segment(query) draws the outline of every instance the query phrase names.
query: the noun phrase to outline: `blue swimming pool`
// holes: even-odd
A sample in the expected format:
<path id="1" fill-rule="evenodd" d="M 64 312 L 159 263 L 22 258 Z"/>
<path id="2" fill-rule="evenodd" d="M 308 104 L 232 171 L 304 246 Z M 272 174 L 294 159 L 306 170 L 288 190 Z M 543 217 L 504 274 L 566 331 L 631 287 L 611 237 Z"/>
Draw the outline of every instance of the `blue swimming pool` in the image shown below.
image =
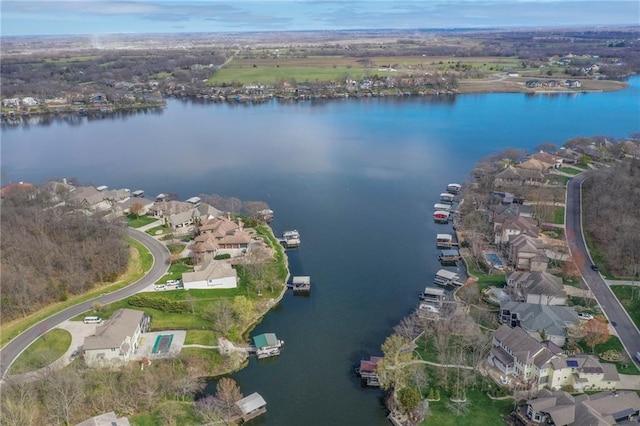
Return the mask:
<path id="1" fill-rule="evenodd" d="M 485 256 L 489 264 L 498 269 L 503 269 L 504 265 L 500 258 L 494 253 L 486 253 Z"/>

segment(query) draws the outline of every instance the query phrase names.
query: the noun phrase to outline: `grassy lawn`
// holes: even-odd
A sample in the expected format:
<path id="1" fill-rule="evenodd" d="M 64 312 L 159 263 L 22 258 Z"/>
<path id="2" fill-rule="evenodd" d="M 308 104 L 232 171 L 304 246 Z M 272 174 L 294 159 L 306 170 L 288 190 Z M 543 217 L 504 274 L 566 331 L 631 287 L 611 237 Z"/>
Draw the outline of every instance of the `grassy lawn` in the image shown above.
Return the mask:
<path id="1" fill-rule="evenodd" d="M 582 173 L 583 170 L 579 170 L 575 168 L 571 167 L 563 167 L 558 170 L 561 172 L 573 175 L 578 175 L 576 174 Z"/>
<path id="2" fill-rule="evenodd" d="M 81 295 L 72 296 L 66 301 L 53 304 L 34 313 L 26 317 L 2 324 L 0 327 L 1 344 L 3 345 L 23 331 L 46 318 L 69 307 L 90 299 L 94 298 L 104 293 L 109 293 L 118 290 L 131 284 L 141 278 L 151 267 L 153 263 L 153 257 L 146 247 L 130 237 L 126 239 L 132 248 L 128 268 L 126 272 L 116 282 L 97 286 L 92 290 Z M 86 316 L 83 314 L 80 319 Z"/>
<path id="3" fill-rule="evenodd" d="M 211 346 L 217 345 L 217 340 L 219 336 L 215 332 L 211 330 L 188 330 L 186 336 L 184 344 L 198 344 L 202 345 Z"/>
<path id="4" fill-rule="evenodd" d="M 640 328 L 640 288 L 631 286 L 610 286 L 611 289 L 623 306 L 637 327 Z M 632 293 L 635 288 L 635 294 Z M 632 298 L 635 295 L 635 300 Z"/>
<path id="5" fill-rule="evenodd" d="M 72 336 L 68 331 L 60 329 L 53 329 L 43 335 L 31 344 L 15 361 L 10 370 L 10 374 L 19 374 L 40 369 L 50 364 L 62 356 L 68 350 L 72 340 Z"/>
<path id="6" fill-rule="evenodd" d="M 160 226 L 154 227 L 145 231 L 148 234 L 152 236 L 160 235 L 164 234 L 168 232 L 168 228 L 166 226 L 162 225 Z"/>
<path id="7" fill-rule="evenodd" d="M 557 224 L 564 224 L 564 222 L 565 208 L 556 206 L 553 210 L 552 223 Z"/>
<path id="8" fill-rule="evenodd" d="M 471 390 L 467 392 L 467 398 L 469 402 L 469 410 L 466 414 L 459 416 L 453 415 L 446 405 L 449 401 L 449 395 L 445 392 L 441 391 L 441 401 L 432 401 L 429 405 L 430 409 L 426 419 L 420 424 L 427 426 L 431 425 L 446 426 L 468 425 L 473 426 L 491 426 L 504 424 L 503 419 L 506 416 L 513 410 L 514 403 L 512 399 L 502 400 L 493 400 L 488 397 L 485 392 L 478 390 Z"/>
<path id="9" fill-rule="evenodd" d="M 201 425 L 202 421 L 196 413 L 193 406 L 190 401 L 164 401 L 152 412 L 139 413 L 129 416 L 131 424 L 137 426 L 154 426 L 168 424 L 191 426 L 192 425 Z M 164 413 L 172 413 L 169 415 Z"/>
<path id="10" fill-rule="evenodd" d="M 467 260 L 466 262 L 468 266 L 468 274 L 478 278 L 478 286 L 480 292 L 486 288 L 491 286 L 498 287 L 503 287 L 506 283 L 506 277 L 504 273 L 491 274 L 487 274 L 480 270 L 474 267 L 473 261 Z"/>
<path id="11" fill-rule="evenodd" d="M 146 216 L 148 215 L 143 215 L 136 217 L 136 215 L 130 214 L 127 217 L 128 224 L 130 227 L 137 228 L 147 225 L 154 222 L 159 221 L 159 219 L 151 217 Z"/>
<path id="12" fill-rule="evenodd" d="M 561 185 L 566 186 L 567 183 L 571 178 L 567 176 L 557 175 L 549 175 L 548 178 L 548 182 L 552 184 Z"/>
<path id="13" fill-rule="evenodd" d="M 168 273 L 161 278 L 157 283 L 158 284 L 166 283 L 169 280 L 181 280 L 183 273 L 190 272 L 194 270 L 193 266 L 186 264 L 184 259 L 179 261 L 172 263 L 169 268 Z"/>
<path id="14" fill-rule="evenodd" d="M 186 244 L 182 243 L 170 243 L 172 244 L 167 244 L 167 247 L 171 254 L 178 254 L 185 250 Z"/>

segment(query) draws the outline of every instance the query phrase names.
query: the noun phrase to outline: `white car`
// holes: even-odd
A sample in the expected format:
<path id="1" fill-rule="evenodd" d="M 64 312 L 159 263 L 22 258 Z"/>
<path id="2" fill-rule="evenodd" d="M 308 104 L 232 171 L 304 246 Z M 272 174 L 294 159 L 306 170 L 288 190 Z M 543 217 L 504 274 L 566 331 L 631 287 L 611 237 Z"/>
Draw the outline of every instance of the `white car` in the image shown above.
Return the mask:
<path id="1" fill-rule="evenodd" d="M 164 284 L 160 284 L 162 285 L 156 285 L 154 288 L 154 290 L 158 291 L 162 290 L 166 290 L 164 289 L 166 288 Z"/>
<path id="2" fill-rule="evenodd" d="M 164 284 L 169 285 L 177 285 L 179 282 L 179 280 L 175 280 L 171 279 L 173 280 L 169 280 Z"/>
<path id="3" fill-rule="evenodd" d="M 579 319 L 584 320 L 590 320 L 594 318 L 593 315 L 592 315 L 588 313 L 578 313 L 578 315 Z"/>

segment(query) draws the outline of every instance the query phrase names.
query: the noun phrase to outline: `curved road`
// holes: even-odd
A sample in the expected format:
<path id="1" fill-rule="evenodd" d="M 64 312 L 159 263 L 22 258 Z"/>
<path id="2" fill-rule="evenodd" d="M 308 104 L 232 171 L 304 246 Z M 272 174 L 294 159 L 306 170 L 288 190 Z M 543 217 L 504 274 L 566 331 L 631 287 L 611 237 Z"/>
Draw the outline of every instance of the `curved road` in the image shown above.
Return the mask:
<path id="1" fill-rule="evenodd" d="M 609 321 L 616 323 L 615 330 L 632 360 L 638 365 L 640 364 L 634 355 L 640 351 L 640 332 L 627 313 L 621 305 L 599 272 L 594 271 L 590 268 L 593 262 L 587 249 L 582 231 L 581 200 L 582 183 L 590 176 L 587 172 L 576 176 L 569 181 L 567 187 L 565 220 L 566 236 L 569 244 L 569 248 L 575 262 L 582 275 L 584 280 L 600 305 Z"/>
<path id="2" fill-rule="evenodd" d="M 66 309 L 45 319 L 31 327 L 14 338 L 0 350 L 0 378 L 4 378 L 14 360 L 34 341 L 43 334 L 65 321 L 91 309 L 94 302 L 98 302 L 104 304 L 108 304 L 130 296 L 159 280 L 168 271 L 169 252 L 163 244 L 145 233 L 128 227 L 127 231 L 128 235 L 145 245 L 151 253 L 154 259 L 152 267 L 146 275 L 131 285 L 117 291 L 105 294 Z"/>

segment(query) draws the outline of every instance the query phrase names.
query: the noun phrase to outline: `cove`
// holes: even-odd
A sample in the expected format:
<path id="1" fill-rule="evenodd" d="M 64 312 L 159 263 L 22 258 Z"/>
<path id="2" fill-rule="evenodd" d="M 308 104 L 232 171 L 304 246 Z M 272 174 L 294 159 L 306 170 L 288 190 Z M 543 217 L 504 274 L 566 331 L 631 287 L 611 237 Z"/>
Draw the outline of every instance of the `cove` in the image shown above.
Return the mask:
<path id="1" fill-rule="evenodd" d="M 381 344 L 397 322 L 417 305 L 417 296 L 438 269 L 435 234 L 444 228 L 431 221 L 432 206 L 448 182 L 463 182 L 478 159 L 510 146 L 530 150 L 544 141 L 560 145 L 571 137 L 601 135 L 622 138 L 640 130 L 640 77 L 632 77 L 628 89 L 617 92 L 562 95 L 485 94 L 450 97 L 337 100 L 322 103 L 208 104 L 170 100 L 166 109 L 90 120 L 85 116 L 71 121 L 55 117 L 45 125 L 2 126 L 1 162 L 3 182 L 22 181 L 40 183 L 48 178 L 77 177 L 81 182 L 143 190 L 151 196 L 161 192 L 177 193 L 182 200 L 200 193 L 230 195 L 246 200 L 265 200 L 276 213 L 272 226 L 276 234 L 295 228 L 301 232 L 302 244 L 298 250 L 288 252 L 291 274 L 312 276 L 313 286 L 311 297 L 293 297 L 289 292 L 252 333 L 275 332 L 286 344 L 279 357 L 258 362 L 253 358 L 247 368 L 233 375 L 246 395 L 257 390 L 267 401 L 267 415 L 253 421 L 257 424 L 284 425 L 386 425 L 378 390 L 362 389 L 352 370 L 361 357 L 379 354 Z"/>

